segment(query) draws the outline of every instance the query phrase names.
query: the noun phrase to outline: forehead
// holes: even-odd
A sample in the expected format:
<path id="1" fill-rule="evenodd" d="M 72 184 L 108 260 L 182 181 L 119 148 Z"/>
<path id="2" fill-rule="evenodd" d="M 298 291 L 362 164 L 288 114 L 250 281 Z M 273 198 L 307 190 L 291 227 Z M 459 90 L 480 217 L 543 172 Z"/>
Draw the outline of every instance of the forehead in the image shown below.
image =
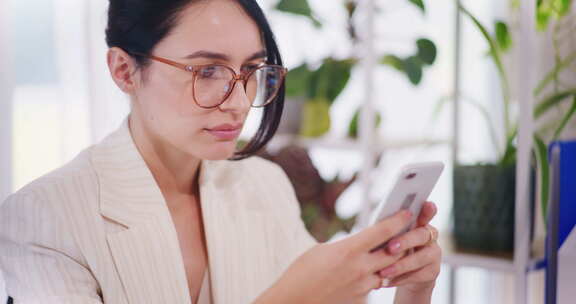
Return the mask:
<path id="1" fill-rule="evenodd" d="M 227 54 L 231 59 L 240 61 L 263 49 L 259 28 L 252 19 L 235 0 L 208 0 L 193 4 L 180 13 L 179 22 L 170 33 L 158 46 L 158 52 L 179 57 L 184 57 L 196 51 L 202 50 Z"/>

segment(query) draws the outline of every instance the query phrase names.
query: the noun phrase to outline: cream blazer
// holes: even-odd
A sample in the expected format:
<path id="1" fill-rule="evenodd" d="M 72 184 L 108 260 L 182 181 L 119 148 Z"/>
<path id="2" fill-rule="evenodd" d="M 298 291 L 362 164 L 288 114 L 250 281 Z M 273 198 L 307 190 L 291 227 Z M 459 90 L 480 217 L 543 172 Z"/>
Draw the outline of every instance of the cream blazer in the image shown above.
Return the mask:
<path id="1" fill-rule="evenodd" d="M 16 303 L 74 303 L 142 304 L 147 303 L 190 304 L 191 300 L 176 231 L 164 198 L 152 175 L 134 144 L 126 117 L 121 126 L 102 141 L 84 150 L 67 164 L 35 180 L 7 198 L 0 208 L 0 266 L 4 275 L 8 295 L 14 297 Z M 213 303 L 250 303 L 277 280 L 292 261 L 316 243 L 301 221 L 299 205 L 290 181 L 279 166 L 262 158 L 254 156 L 240 161 L 201 161 L 199 178 L 201 203 L 206 235 Z"/>

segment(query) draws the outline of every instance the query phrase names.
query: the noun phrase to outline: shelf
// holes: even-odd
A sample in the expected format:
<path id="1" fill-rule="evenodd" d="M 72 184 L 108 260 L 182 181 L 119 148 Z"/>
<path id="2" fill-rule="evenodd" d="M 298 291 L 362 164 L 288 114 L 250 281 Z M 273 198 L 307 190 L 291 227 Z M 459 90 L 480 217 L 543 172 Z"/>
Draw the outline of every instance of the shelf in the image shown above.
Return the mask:
<path id="1" fill-rule="evenodd" d="M 440 236 L 438 242 L 443 251 L 443 263 L 451 266 L 460 267 L 475 267 L 498 271 L 509 272 L 515 271 L 512 254 L 506 255 L 495 255 L 477 252 L 460 251 L 455 247 L 455 243 L 453 237 L 450 232 L 440 233 Z"/>
<path id="2" fill-rule="evenodd" d="M 456 248 L 453 236 L 450 232 L 441 232 L 438 242 L 443 252 L 443 256 L 442 263 L 445 264 L 456 267 L 472 267 L 503 272 L 512 272 L 517 271 L 513 261 L 513 254 L 493 254 L 481 252 L 463 251 Z M 542 258 L 533 258 L 527 263 L 526 271 L 537 271 L 542 270 L 541 264 L 543 260 Z"/>
<path id="3" fill-rule="evenodd" d="M 269 145 L 271 149 L 277 149 L 285 146 L 289 144 L 295 144 L 305 148 L 319 148 L 341 150 L 360 151 L 362 148 L 361 143 L 359 140 L 348 138 L 330 138 L 326 137 L 312 138 L 307 138 L 295 135 L 287 134 L 277 134 L 271 141 Z M 448 140 L 395 140 L 393 141 L 386 141 L 385 144 L 379 144 L 375 151 L 394 150 L 427 146 L 446 145 L 452 143 Z"/>

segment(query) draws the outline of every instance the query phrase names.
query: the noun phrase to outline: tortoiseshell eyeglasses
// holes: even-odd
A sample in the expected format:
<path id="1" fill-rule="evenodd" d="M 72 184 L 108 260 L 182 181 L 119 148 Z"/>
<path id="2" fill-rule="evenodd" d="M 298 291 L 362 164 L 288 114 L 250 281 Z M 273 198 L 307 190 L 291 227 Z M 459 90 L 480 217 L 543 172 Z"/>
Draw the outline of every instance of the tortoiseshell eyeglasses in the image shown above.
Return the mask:
<path id="1" fill-rule="evenodd" d="M 237 81 L 242 81 L 246 95 L 251 102 L 251 107 L 262 107 L 273 101 L 277 96 L 284 81 L 287 69 L 278 65 L 273 65 L 261 64 L 250 67 L 239 75 L 229 66 L 222 64 L 188 65 L 157 56 L 141 54 L 140 53 L 130 52 L 130 54 L 144 57 L 173 66 L 188 72 L 192 73 L 192 95 L 193 99 L 197 105 L 203 108 L 214 108 L 219 106 L 230 96 L 236 85 Z"/>

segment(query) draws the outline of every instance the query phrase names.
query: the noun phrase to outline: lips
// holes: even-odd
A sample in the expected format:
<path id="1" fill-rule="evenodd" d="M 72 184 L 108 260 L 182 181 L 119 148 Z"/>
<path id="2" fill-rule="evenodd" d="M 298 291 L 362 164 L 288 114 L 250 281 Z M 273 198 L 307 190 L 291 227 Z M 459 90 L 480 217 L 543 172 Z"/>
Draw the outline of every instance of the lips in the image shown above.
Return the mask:
<path id="1" fill-rule="evenodd" d="M 236 130 L 241 129 L 242 125 L 241 123 L 237 124 L 223 124 L 212 128 L 208 128 L 207 130 L 214 131 L 232 131 Z"/>
<path id="2" fill-rule="evenodd" d="M 215 137 L 221 140 L 232 140 L 238 137 L 241 131 L 242 124 L 234 124 L 236 125 L 228 124 L 223 124 L 209 129 L 205 129 L 206 131 Z"/>

